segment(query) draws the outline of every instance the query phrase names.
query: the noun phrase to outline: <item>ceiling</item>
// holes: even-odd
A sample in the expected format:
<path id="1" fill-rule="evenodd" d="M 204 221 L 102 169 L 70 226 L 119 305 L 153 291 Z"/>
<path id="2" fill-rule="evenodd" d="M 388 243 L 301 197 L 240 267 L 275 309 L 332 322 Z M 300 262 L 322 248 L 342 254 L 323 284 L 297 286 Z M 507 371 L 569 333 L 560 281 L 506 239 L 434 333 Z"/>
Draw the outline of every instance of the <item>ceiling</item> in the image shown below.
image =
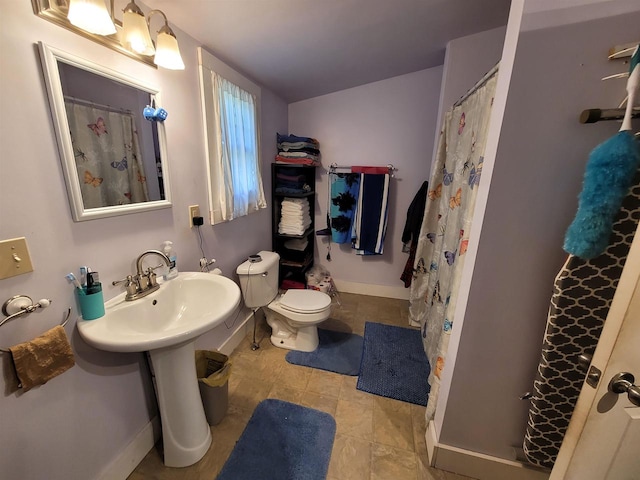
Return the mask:
<path id="1" fill-rule="evenodd" d="M 510 0 L 202 0 L 145 0 L 146 5 L 164 11 L 172 24 L 192 36 L 213 54 L 289 102 L 293 102 L 400 75 L 443 64 L 446 44 L 450 40 L 507 24 Z"/>

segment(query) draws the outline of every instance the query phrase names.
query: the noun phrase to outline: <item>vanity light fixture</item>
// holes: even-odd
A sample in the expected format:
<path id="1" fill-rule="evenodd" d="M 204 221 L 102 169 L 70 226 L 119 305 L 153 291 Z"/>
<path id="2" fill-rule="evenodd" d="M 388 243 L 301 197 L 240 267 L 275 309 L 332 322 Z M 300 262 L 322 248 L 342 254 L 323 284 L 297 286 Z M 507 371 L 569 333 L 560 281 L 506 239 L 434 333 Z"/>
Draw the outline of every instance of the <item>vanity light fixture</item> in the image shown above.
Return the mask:
<path id="1" fill-rule="evenodd" d="M 67 17 L 70 23 L 90 33 L 101 35 L 111 35 L 116 33 L 116 28 L 112 19 L 112 16 L 107 9 L 103 0 L 70 0 Z"/>
<path id="2" fill-rule="evenodd" d="M 127 48 L 142 55 L 150 56 L 155 54 L 154 63 L 159 66 L 164 68 L 176 70 L 183 70 L 185 66 L 181 56 L 176 36 L 169 26 L 166 15 L 160 10 L 155 9 L 150 11 L 145 22 L 145 17 L 140 8 L 136 5 L 134 0 L 133 0 L 124 8 L 123 29 L 123 45 Z M 150 21 L 152 16 L 158 13 L 164 17 L 164 24 L 157 32 L 157 42 L 155 48 L 151 39 L 150 32 Z"/>

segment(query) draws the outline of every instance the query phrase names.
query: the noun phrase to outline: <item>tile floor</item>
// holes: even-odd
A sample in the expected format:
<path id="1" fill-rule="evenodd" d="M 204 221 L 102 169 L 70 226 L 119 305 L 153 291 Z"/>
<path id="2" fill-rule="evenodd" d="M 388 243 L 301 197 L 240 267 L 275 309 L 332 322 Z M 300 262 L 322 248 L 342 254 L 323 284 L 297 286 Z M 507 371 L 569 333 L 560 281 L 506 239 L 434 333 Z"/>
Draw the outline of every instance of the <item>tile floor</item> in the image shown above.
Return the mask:
<path id="1" fill-rule="evenodd" d="M 290 364 L 285 361 L 286 350 L 273 347 L 269 340 L 269 328 L 259 316 L 258 337 L 261 348 L 255 352 L 250 349 L 251 337 L 245 338 L 232 354 L 233 368 L 229 384 L 229 409 L 226 416 L 219 425 L 212 427 L 213 444 L 205 457 L 193 466 L 179 469 L 164 467 L 162 463 L 161 443 L 152 449 L 129 477 L 129 480 L 155 479 L 178 480 L 214 479 L 229 455 L 258 403 L 267 398 L 276 398 L 328 412 L 335 417 L 337 427 L 327 480 L 471 480 L 466 477 L 430 468 L 426 457 L 424 407 L 419 406 L 362 392 L 356 389 L 357 378 Z M 340 297 L 340 305 L 334 305 L 331 318 L 323 324 L 324 328 L 351 332 L 362 335 L 366 320 L 407 327 L 408 301 L 342 293 Z"/>

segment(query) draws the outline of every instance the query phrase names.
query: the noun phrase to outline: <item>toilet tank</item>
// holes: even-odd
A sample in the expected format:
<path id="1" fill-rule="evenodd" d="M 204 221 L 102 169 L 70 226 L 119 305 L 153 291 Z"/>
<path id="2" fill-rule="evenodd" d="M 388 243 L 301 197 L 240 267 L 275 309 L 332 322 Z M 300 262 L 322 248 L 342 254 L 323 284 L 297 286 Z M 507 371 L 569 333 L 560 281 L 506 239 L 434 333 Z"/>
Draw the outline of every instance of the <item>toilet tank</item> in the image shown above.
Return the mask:
<path id="1" fill-rule="evenodd" d="M 236 273 L 238 274 L 245 305 L 250 308 L 255 308 L 268 305 L 276 296 L 278 292 L 279 255 L 277 253 L 268 251 L 260 251 L 257 255 L 261 256 L 261 261 L 257 262 L 246 261 L 237 267 Z"/>

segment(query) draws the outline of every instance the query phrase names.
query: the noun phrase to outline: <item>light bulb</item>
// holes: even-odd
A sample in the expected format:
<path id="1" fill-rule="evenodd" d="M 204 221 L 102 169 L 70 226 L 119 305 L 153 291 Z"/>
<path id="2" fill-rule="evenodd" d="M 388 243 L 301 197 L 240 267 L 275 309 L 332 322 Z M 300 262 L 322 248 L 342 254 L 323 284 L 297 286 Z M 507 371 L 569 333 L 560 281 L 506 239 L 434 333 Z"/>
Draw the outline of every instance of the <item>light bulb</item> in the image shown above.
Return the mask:
<path id="1" fill-rule="evenodd" d="M 70 3 L 67 17 L 72 24 L 88 32 L 100 35 L 111 35 L 116 33 L 116 28 L 106 7 L 103 0 L 71 0 Z"/>

